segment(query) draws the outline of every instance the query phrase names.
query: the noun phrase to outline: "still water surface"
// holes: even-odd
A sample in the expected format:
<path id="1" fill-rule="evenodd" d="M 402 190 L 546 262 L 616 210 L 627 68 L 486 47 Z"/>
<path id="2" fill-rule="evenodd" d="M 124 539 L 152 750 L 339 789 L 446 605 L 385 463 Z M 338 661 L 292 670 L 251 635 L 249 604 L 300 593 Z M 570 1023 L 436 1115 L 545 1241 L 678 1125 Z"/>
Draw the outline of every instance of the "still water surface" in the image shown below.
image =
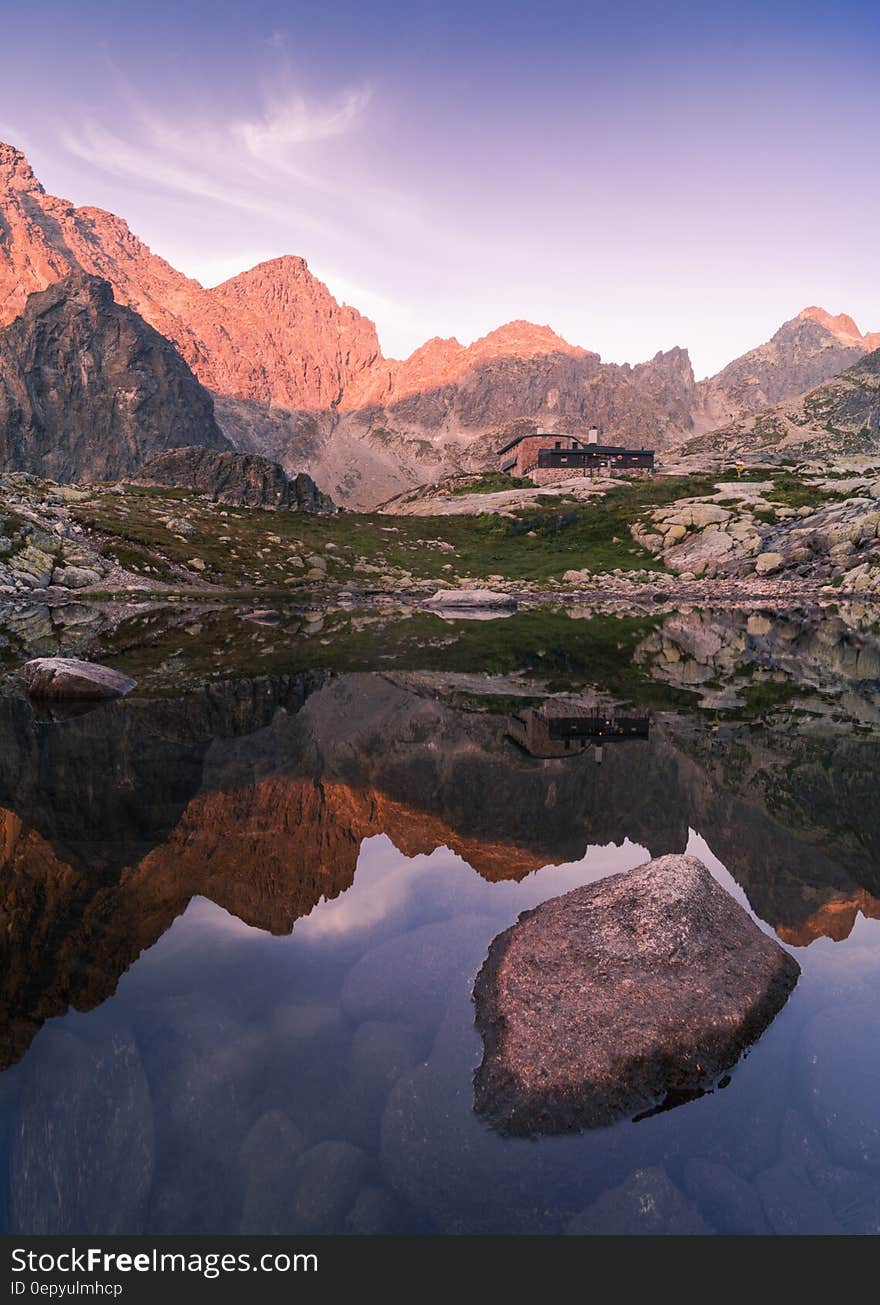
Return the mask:
<path id="1" fill-rule="evenodd" d="M 316 670 L 197 682 L 160 696 L 137 696 L 70 720 L 45 719 L 12 691 L 0 697 L 0 1065 L 0 1229 L 10 1232 L 224 1233 L 877 1232 L 880 1228 L 880 906 L 876 639 L 865 615 L 814 622 L 698 614 L 654 623 L 625 655 L 644 671 L 642 690 L 629 683 L 629 713 L 647 721 L 647 737 L 530 751 L 513 741 L 510 717 L 548 699 L 547 685 L 454 672 Z M 483 1053 L 470 996 L 491 939 L 536 903 L 659 854 L 687 850 L 701 857 L 725 887 L 795 954 L 803 974 L 788 1004 L 732 1075 L 729 1086 L 674 1110 L 573 1137 L 502 1139 L 474 1115 L 472 1077 Z M 578 710 L 615 710 L 612 694 L 577 682 Z M 658 689 L 694 692 L 693 704 L 658 702 Z"/>

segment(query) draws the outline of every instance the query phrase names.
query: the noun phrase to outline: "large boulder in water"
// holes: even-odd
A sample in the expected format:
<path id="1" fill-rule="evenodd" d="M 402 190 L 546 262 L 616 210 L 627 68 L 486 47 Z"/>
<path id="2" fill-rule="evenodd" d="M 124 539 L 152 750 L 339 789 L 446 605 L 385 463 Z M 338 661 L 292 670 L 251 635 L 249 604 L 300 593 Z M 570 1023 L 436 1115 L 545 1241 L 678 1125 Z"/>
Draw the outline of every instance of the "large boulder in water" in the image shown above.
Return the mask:
<path id="1" fill-rule="evenodd" d="M 85 700 L 96 701 L 117 698 L 131 691 L 136 685 L 136 681 L 108 667 L 74 658 L 49 657 L 35 659 L 24 664 L 18 671 L 18 677 L 24 683 L 30 698 L 51 700 Z"/>
<path id="2" fill-rule="evenodd" d="M 475 984 L 476 1021 L 484 1039 L 484 1058 L 475 1075 L 475 1109 L 501 1133 L 515 1135 L 577 1131 L 673 1105 L 712 1087 L 762 1032 L 785 1003 L 800 973 L 796 960 L 764 933 L 694 857 L 670 855 L 563 895 L 521 915 L 517 923 L 494 940 Z"/>

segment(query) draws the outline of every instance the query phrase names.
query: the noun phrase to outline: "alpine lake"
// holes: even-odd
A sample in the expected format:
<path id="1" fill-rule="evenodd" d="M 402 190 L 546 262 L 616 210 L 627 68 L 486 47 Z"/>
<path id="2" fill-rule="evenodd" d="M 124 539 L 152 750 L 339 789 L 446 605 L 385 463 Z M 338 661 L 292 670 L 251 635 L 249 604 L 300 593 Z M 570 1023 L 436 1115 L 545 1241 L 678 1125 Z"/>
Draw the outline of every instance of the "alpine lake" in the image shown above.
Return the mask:
<path id="1" fill-rule="evenodd" d="M 534 607 L 491 620 L 447 619 L 415 607 L 340 605 L 256 615 L 233 603 L 19 605 L 0 613 L 0 672 L 38 655 L 84 655 L 137 679 L 131 695 L 86 711 L 37 707 L 6 677 L 0 699 L 0 1232 L 23 1234 L 878 1233 L 880 1225 L 880 800 L 880 611 L 831 601 L 791 611 Z M 781 1012 L 716 1090 L 648 1117 L 563 1136 L 503 1137 L 474 1112 L 474 1077 L 484 1050 L 474 1022 L 473 983 L 494 938 L 540 902 L 668 852 L 696 854 L 724 887 L 799 962 L 802 977 Z"/>

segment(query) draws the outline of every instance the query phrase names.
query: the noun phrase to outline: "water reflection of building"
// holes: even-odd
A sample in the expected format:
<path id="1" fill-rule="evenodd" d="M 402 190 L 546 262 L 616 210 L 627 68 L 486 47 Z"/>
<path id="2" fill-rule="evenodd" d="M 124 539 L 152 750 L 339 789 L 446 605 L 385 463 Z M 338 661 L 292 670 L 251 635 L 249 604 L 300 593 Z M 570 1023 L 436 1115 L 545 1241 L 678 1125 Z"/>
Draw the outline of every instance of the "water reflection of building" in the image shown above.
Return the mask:
<path id="1" fill-rule="evenodd" d="M 534 757 L 545 759 L 572 756 L 593 746 L 596 763 L 602 763 L 605 744 L 649 737 L 650 719 L 646 716 L 625 716 L 616 714 L 613 710 L 599 707 L 578 711 L 568 707 L 565 713 L 549 710 L 546 705 L 539 708 L 528 708 L 509 717 L 506 735 L 520 747 Z"/>

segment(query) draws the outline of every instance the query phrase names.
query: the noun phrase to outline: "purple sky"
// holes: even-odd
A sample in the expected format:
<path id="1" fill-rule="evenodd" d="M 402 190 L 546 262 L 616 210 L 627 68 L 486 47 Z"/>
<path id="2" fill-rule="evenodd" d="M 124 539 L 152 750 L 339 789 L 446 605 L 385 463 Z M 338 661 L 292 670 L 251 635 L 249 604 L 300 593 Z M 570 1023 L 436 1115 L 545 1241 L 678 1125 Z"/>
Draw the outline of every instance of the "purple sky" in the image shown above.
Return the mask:
<path id="1" fill-rule="evenodd" d="M 689 347 L 698 376 L 712 372 L 811 302 L 853 315 L 863 330 L 880 330 L 880 256 L 875 226 L 880 200 L 876 90 L 880 51 L 880 7 L 875 3 L 644 3 L 416 3 L 166 2 L 131 7 L 99 0 L 34 0 L 0 6 L 0 136 L 25 149 L 48 190 L 120 213 L 154 250 L 207 285 L 281 252 L 301 254 L 337 295 L 375 318 L 386 354 L 405 355 L 430 335 L 454 335 L 466 342 L 514 316 L 535 320 L 613 361 L 639 361 L 675 344 Z"/>

